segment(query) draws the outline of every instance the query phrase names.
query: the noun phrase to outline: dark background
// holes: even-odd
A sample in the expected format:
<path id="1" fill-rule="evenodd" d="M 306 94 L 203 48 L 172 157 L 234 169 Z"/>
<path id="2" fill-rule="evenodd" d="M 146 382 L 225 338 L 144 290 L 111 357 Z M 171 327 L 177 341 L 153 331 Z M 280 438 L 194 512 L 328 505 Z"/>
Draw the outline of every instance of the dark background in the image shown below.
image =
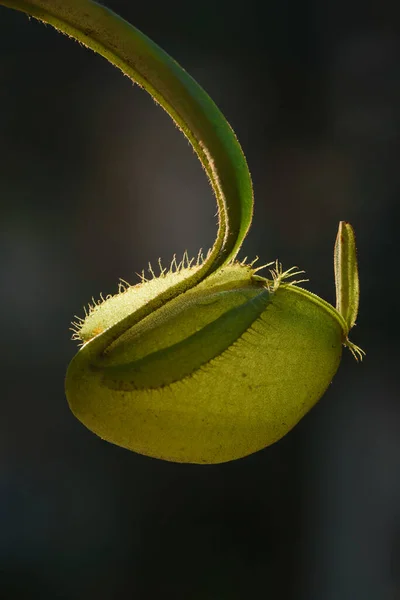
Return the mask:
<path id="1" fill-rule="evenodd" d="M 205 176 L 188 144 L 161 109 L 143 92 L 101 58 L 24 15 L 0 7 L 0 268 L 1 292 L 0 551 L 0 599 L 105 600 L 172 598 L 179 600 L 400 600 L 400 455 L 398 271 L 399 267 L 400 121 L 400 45 L 397 4 L 382 1 L 359 5 L 352 1 L 248 0 L 240 7 L 228 2 L 137 2 L 110 0 L 106 3 L 164 47 L 205 87 L 232 124 L 246 153 L 255 184 L 255 221 L 241 257 L 259 255 L 264 262 L 278 257 L 286 267 L 296 264 L 308 271 L 310 289 L 334 303 L 332 253 L 338 220 L 350 220 L 357 233 L 362 294 L 358 326 L 351 337 L 368 352 L 364 364 L 356 364 L 347 350 L 331 388 L 306 418 L 279 443 L 243 460 L 216 466 L 178 465 L 147 458 L 103 442 L 86 429 L 70 414 L 63 390 L 64 372 L 76 349 L 68 330 L 70 321 L 98 292 L 115 293 L 119 276 L 135 283 L 135 273 L 161 257 L 166 264 L 186 249 L 192 254 L 212 243 L 216 229 L 215 204 Z"/>

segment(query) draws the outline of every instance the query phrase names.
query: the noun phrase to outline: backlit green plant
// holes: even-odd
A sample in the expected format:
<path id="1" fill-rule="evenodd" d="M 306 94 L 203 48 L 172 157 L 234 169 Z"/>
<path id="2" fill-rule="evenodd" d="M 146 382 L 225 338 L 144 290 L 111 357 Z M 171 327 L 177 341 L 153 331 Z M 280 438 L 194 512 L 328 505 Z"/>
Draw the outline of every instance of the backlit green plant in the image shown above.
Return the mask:
<path id="1" fill-rule="evenodd" d="M 301 273 L 294 268 L 284 271 L 278 261 L 261 267 L 236 260 L 252 219 L 253 199 L 251 179 L 242 150 L 229 124 L 202 88 L 171 58 L 143 34 L 105 7 L 89 0 L 0 0 L 0 4 L 23 11 L 53 26 L 102 55 L 149 92 L 169 114 L 191 143 L 207 174 L 215 194 L 218 207 L 219 225 L 216 241 L 206 256 L 173 264 L 148 280 L 144 278 L 135 286 L 120 284 L 118 293 L 90 306 L 85 318 L 74 323 L 74 337 L 83 344 L 69 366 L 66 378 L 66 394 L 72 411 L 89 429 L 108 441 L 143 454 L 176 462 L 218 463 L 243 457 L 275 442 L 288 432 L 320 398 L 330 383 L 339 365 L 343 344 L 351 350 L 356 359 L 362 359 L 363 351 L 348 340 L 348 335 L 357 318 L 359 290 L 354 232 L 348 223 L 340 222 L 334 253 L 337 309 L 298 285 L 302 280 L 291 279 Z M 258 273 L 269 266 L 270 275 L 267 279 Z"/>

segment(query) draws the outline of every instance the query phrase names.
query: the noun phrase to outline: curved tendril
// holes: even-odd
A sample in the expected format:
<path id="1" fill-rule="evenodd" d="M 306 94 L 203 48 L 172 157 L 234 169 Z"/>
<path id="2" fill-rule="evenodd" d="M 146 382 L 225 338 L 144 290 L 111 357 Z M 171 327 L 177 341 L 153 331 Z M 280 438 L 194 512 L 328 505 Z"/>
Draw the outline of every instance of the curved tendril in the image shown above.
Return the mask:
<path id="1" fill-rule="evenodd" d="M 0 0 L 0 4 L 19 10 L 53 26 L 100 54 L 146 90 L 164 108 L 191 143 L 208 176 L 217 200 L 219 221 L 217 239 L 202 266 L 177 286 L 160 295 L 135 314 L 134 321 L 137 322 L 177 295 L 191 288 L 224 264 L 232 260 L 238 252 L 250 226 L 253 208 L 253 196 L 251 179 L 244 155 L 233 131 L 218 108 L 202 88 L 167 54 L 142 33 L 110 10 L 90 0 Z M 130 327 L 134 324 L 131 316 Z"/>

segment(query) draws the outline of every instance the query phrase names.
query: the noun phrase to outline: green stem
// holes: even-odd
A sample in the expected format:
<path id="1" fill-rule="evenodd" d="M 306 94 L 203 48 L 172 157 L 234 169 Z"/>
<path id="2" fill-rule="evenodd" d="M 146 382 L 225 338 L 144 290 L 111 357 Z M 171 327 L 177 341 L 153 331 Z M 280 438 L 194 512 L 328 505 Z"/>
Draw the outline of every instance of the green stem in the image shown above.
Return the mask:
<path id="1" fill-rule="evenodd" d="M 209 178 L 217 200 L 219 223 L 217 238 L 207 258 L 199 270 L 192 274 L 182 283 L 156 298 L 137 314 L 135 320 L 139 320 L 172 298 L 192 287 L 221 266 L 234 258 L 239 250 L 250 226 L 253 208 L 252 183 L 244 155 L 233 131 L 217 107 L 202 88 L 167 54 L 142 33 L 113 12 L 91 0 L 0 0 L 0 4 L 26 13 L 52 26 L 77 40 L 101 55 L 141 86 L 165 109 L 193 146 Z"/>
<path id="2" fill-rule="evenodd" d="M 359 283 L 355 235 L 352 226 L 344 221 L 340 221 L 334 251 L 334 264 L 336 295 L 336 309 L 343 317 L 346 323 L 348 332 L 355 325 L 358 313 L 359 299 Z"/>

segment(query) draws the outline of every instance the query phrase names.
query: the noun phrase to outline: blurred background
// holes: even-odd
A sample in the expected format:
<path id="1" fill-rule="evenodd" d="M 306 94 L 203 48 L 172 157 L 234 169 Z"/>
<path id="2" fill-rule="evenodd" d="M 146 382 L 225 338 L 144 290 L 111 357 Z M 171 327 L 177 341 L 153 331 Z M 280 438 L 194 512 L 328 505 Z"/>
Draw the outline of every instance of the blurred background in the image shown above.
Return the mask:
<path id="1" fill-rule="evenodd" d="M 102 441 L 82 426 L 69 411 L 63 389 L 64 373 L 77 348 L 70 338 L 70 321 L 94 295 L 116 293 L 119 276 L 135 284 L 135 273 L 161 257 L 164 264 L 187 249 L 191 255 L 212 245 L 216 230 L 215 203 L 202 169 L 185 139 L 153 100 L 103 59 L 22 14 L 0 7 L 0 247 L 1 323 L 0 518 L 0 599 L 110 600 L 168 598 L 179 600 L 400 600 L 400 449 L 398 280 L 400 165 L 400 68 L 399 5 L 388 1 L 360 3 L 340 0 L 249 0 L 239 8 L 227 0 L 171 3 L 107 0 L 107 5 L 140 28 L 179 61 L 209 91 L 237 133 L 253 174 L 256 201 L 254 223 L 241 257 L 259 255 L 264 263 L 278 257 L 287 268 L 295 264 L 307 271 L 308 288 L 334 303 L 333 248 L 338 220 L 349 220 L 357 230 L 362 302 L 353 340 L 367 350 L 365 362 L 357 365 L 347 350 L 333 383 L 321 401 L 292 432 L 275 445 L 243 460 L 216 466 L 178 465 L 143 457 Z"/>

